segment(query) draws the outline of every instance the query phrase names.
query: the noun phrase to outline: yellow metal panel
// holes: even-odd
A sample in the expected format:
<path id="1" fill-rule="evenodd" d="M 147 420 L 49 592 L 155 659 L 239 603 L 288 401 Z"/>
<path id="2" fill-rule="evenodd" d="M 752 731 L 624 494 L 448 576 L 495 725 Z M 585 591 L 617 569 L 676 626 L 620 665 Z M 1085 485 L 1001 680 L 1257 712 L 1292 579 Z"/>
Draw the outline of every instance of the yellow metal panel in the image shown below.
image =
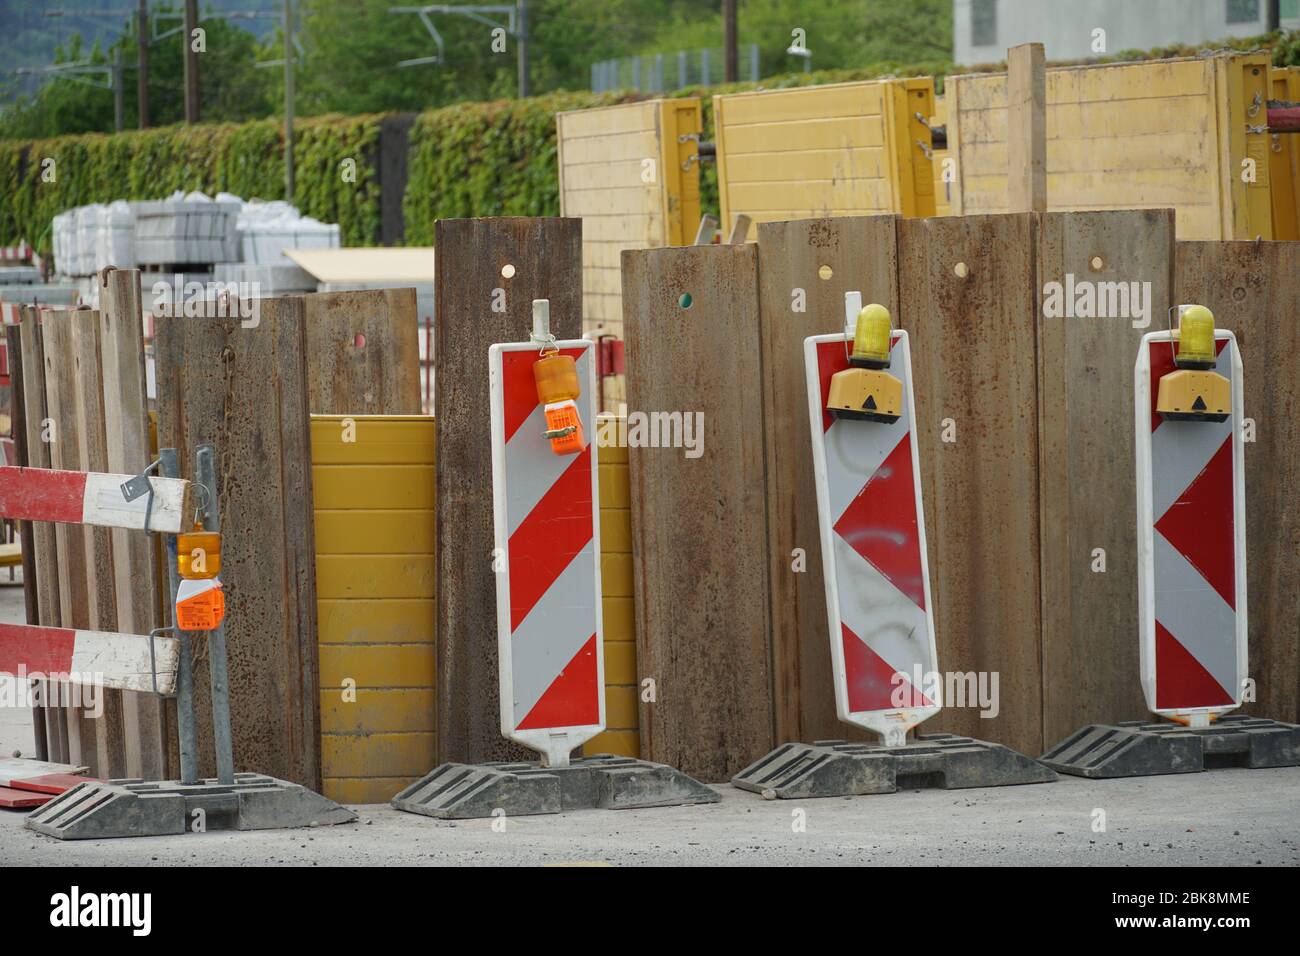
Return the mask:
<path id="1" fill-rule="evenodd" d="M 751 218 L 750 240 L 759 222 L 818 216 L 884 213 L 930 216 L 935 212 L 929 129 L 916 116 L 929 117 L 933 110 L 933 82 L 931 78 L 885 80 L 714 96 L 720 206 L 724 230 L 742 214 Z"/>
<path id="2" fill-rule="evenodd" d="M 702 123 L 698 98 L 685 98 L 646 101 L 557 114 L 557 152 L 561 213 L 584 219 L 584 330 L 618 335 L 622 327 L 620 262 L 617 254 L 626 248 L 653 248 L 690 242 L 699 219 L 699 169 L 695 156 Z"/>
<path id="3" fill-rule="evenodd" d="M 602 460 L 599 465 L 600 503 L 601 508 L 630 508 L 629 470 L 627 464 L 608 462 Z M 603 459 L 604 448 L 599 451 Z"/>
<path id="4" fill-rule="evenodd" d="M 632 685 L 637 684 L 635 643 L 629 640 L 612 641 L 607 630 L 604 645 L 604 661 L 606 682 L 607 686 Z M 612 718 L 608 719 L 607 726 L 628 726 L 635 727 L 637 723 L 634 711 L 630 723 L 616 725 Z"/>
<path id="5" fill-rule="evenodd" d="M 1271 197 L 1269 136 L 1247 127 L 1265 125 L 1262 108 L 1251 110 L 1267 97 L 1267 54 L 1224 53 L 1212 57 L 1051 69 L 1047 72 L 1048 201 L 1050 210 L 1069 210 L 1174 207 L 1179 239 L 1270 238 L 1276 201 Z M 949 153 L 957 162 L 949 210 L 954 214 L 1006 212 L 1006 75 L 969 74 L 948 77 L 946 101 Z M 1256 179 L 1252 184 L 1242 181 L 1242 159 L 1256 159 Z"/>
<path id="6" fill-rule="evenodd" d="M 345 680 L 354 681 L 356 687 L 373 688 L 432 688 L 435 677 L 435 646 L 431 643 L 409 645 L 389 644 L 367 645 L 326 644 L 320 646 L 320 684 L 322 688 L 343 688 Z"/>
<path id="7" fill-rule="evenodd" d="M 631 594 L 623 595 L 615 595 L 611 592 L 609 582 L 603 579 L 603 594 L 602 598 L 603 616 L 602 621 L 606 641 L 635 641 L 635 621 L 634 600 Z"/>
<path id="8" fill-rule="evenodd" d="M 728 125 L 766 124 L 789 121 L 801 121 L 811 119 L 884 114 L 883 91 L 886 81 L 868 81 L 805 87 L 783 90 L 748 92 L 724 95 Z"/>
<path id="9" fill-rule="evenodd" d="M 1280 240 L 1300 240 L 1300 147 L 1295 134 L 1270 134 L 1270 171 L 1274 238 Z M 1300 67 L 1272 68 L 1270 75 L 1271 99 L 1295 102 L 1300 101 Z"/>
<path id="10" fill-rule="evenodd" d="M 312 415 L 311 420 L 311 435 L 314 465 L 337 464 L 434 464 L 434 420 L 432 416 L 332 416 Z"/>
<path id="11" fill-rule="evenodd" d="M 328 798 L 342 804 L 387 804 L 393 796 L 423 775 L 424 771 L 419 774 L 405 777 L 324 777 L 322 793 Z"/>
<path id="12" fill-rule="evenodd" d="M 583 748 L 583 753 L 588 756 L 605 753 L 634 758 L 640 756 L 639 743 L 639 731 L 634 730 L 607 730 L 586 743 Z"/>
<path id="13" fill-rule="evenodd" d="M 343 690 L 324 690 L 320 691 L 321 723 L 322 734 L 364 734 L 380 732 L 434 731 L 434 692 L 432 688 L 403 689 L 381 689 L 358 688 L 355 692 L 355 701 L 347 701 Z"/>
<path id="14" fill-rule="evenodd" d="M 631 552 L 631 532 L 630 509 L 610 509 L 602 508 L 600 514 L 601 549 L 606 552 Z"/>
<path id="15" fill-rule="evenodd" d="M 371 554 L 365 556 L 341 555 L 317 555 L 317 596 L 321 600 L 354 598 L 410 598 L 431 597 L 435 586 L 435 560 L 433 555 Z"/>
<path id="16" fill-rule="evenodd" d="M 433 465 L 339 465 L 326 467 L 313 466 L 313 489 L 316 510 L 367 509 L 416 509 L 432 512 L 434 507 L 434 488 L 435 470 Z"/>
<path id="17" fill-rule="evenodd" d="M 436 765 L 436 742 L 434 733 L 417 732 L 359 735 L 328 735 L 322 738 L 322 776 L 327 777 L 350 777 L 363 776 L 386 777 L 418 777 Z"/>
<path id="18" fill-rule="evenodd" d="M 381 511 L 369 510 L 317 511 L 315 519 L 316 555 L 393 553 L 410 554 L 434 554 L 436 528 L 432 512 L 418 512 L 414 514 L 408 510 Z"/>
<path id="19" fill-rule="evenodd" d="M 427 599 L 400 599 L 318 600 L 318 630 L 320 643 L 359 644 L 393 643 L 433 643 L 436 625 L 436 604 L 431 593 Z"/>
<path id="20" fill-rule="evenodd" d="M 604 598 L 633 596 L 631 554 L 601 554 L 602 593 Z"/>
<path id="21" fill-rule="evenodd" d="M 606 697 L 607 729 L 629 729 L 636 728 L 638 724 L 637 688 L 633 686 L 606 686 Z"/>

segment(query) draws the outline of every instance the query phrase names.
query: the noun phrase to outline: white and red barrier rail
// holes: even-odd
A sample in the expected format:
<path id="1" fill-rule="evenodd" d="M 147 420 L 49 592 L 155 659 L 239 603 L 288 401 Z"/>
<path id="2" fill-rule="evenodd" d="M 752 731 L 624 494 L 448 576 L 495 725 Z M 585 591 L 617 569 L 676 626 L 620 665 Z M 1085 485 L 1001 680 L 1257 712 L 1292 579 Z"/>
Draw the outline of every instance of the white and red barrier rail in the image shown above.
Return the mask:
<path id="1" fill-rule="evenodd" d="M 154 672 L 157 676 L 157 692 L 165 694 L 174 693 L 180 643 L 174 638 L 159 637 L 153 641 L 153 655 L 151 660 L 150 638 L 140 635 L 17 624 L 0 624 L 0 675 L 39 677 L 52 680 L 65 679 L 79 684 L 142 692 L 154 691 Z"/>
<path id="2" fill-rule="evenodd" d="M 175 534 L 187 529 L 186 516 L 192 516 L 189 505 L 189 482 L 183 479 L 152 477 L 148 478 L 153 492 L 151 505 L 147 494 L 127 502 L 121 486 L 133 478 L 128 475 L 78 472 L 6 466 L 0 468 L 0 517 L 23 520 L 81 524 Z"/>

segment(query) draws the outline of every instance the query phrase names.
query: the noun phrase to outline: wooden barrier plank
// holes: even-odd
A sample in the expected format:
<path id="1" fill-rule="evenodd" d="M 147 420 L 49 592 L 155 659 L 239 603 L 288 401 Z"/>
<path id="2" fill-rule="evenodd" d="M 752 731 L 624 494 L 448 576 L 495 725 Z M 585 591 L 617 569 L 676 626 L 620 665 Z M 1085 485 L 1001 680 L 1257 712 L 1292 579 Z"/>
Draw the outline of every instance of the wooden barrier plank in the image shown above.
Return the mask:
<path id="1" fill-rule="evenodd" d="M 896 216 L 800 220 L 759 224 L 758 233 L 764 429 L 766 437 L 767 505 L 776 732 L 777 740 L 874 739 L 873 735 L 838 721 L 832 683 L 827 614 L 808 417 L 803 339 L 844 329 L 844 293 L 860 290 L 864 303 L 880 302 L 898 316 L 896 240 Z M 796 566 L 796 549 L 801 549 L 805 563 Z"/>
<path id="2" fill-rule="evenodd" d="M 143 530 L 147 513 L 150 531 L 174 534 L 187 529 L 193 518 L 193 502 L 190 495 L 190 483 L 184 480 L 150 476 L 149 480 L 153 493 L 152 506 L 145 495 L 127 503 L 120 487 L 134 476 L 127 474 L 0 466 L 0 515 L 25 520 L 85 525 L 104 530 L 117 529 Z"/>
<path id="3" fill-rule="evenodd" d="M 441 761 L 475 762 L 527 758 L 532 752 L 507 743 L 500 734 L 497 647 L 496 577 L 492 561 L 494 541 L 487 354 L 490 344 L 523 340 L 531 327 L 531 301 L 542 297 L 550 300 L 551 331 L 561 340 L 581 335 L 581 220 L 566 218 L 492 218 L 438 221 L 435 232 L 439 261 L 436 277 L 435 411 L 437 459 L 436 464 L 438 649 L 438 754 Z"/>
<path id="4" fill-rule="evenodd" d="M 29 672 L 73 675 L 74 683 L 91 684 L 107 689 L 142 691 L 152 691 L 155 671 L 159 693 L 174 692 L 179 642 L 175 637 L 155 637 L 152 659 L 150 653 L 150 641 L 147 635 L 0 623 L 0 672 L 15 673 L 22 667 Z M 101 759 L 106 751 L 101 747 L 98 751 Z"/>
<path id="5" fill-rule="evenodd" d="M 37 308 L 22 305 L 20 334 L 24 380 L 23 384 L 26 415 L 26 443 L 31 467 L 51 468 L 50 443 L 48 439 L 48 402 L 45 379 L 44 336 Z M 55 525 L 41 522 L 32 525 L 33 551 L 39 619 L 28 622 L 59 627 L 62 621 Z M 69 755 L 65 713 L 60 707 L 45 707 L 45 718 L 48 758 L 57 762 L 67 762 Z"/>
<path id="6" fill-rule="evenodd" d="M 108 471 L 136 474 L 152 461 L 150 442 L 139 272 L 133 270 L 111 270 L 101 285 L 100 340 Z M 113 576 L 119 627 L 126 632 L 146 634 L 159 625 L 156 542 L 142 533 L 121 529 L 112 530 Z M 171 760 L 171 774 L 166 757 L 178 748 L 174 722 L 175 705 L 146 694 L 127 693 L 124 698 L 128 775 L 148 780 L 173 779 L 179 775 L 178 755 Z M 180 520 L 192 519 L 192 512 L 180 515 Z"/>
<path id="7" fill-rule="evenodd" d="M 999 742 L 1031 755 L 1042 753 L 1039 570 L 1037 365 L 1035 354 L 1035 221 L 1032 213 L 899 221 L 899 289 L 902 325 L 912 337 L 912 355 L 923 490 L 940 671 L 984 674 L 988 693 L 997 674 L 999 715 L 981 720 L 979 703 L 967 697 L 964 707 L 945 693 L 944 711 L 924 725 L 924 731 L 947 731 Z"/>
<path id="8" fill-rule="evenodd" d="M 421 414 L 418 313 L 414 288 L 393 289 L 316 293 L 303 296 L 306 319 L 309 407 L 313 414 Z"/>
<path id="9" fill-rule="evenodd" d="M 655 681 L 655 701 L 640 703 L 641 755 L 710 782 L 726 780 L 774 746 L 763 432 L 759 343 L 757 252 L 753 244 L 626 251 L 623 255 L 623 297 L 628 346 L 629 443 L 633 445 L 633 414 L 656 411 L 703 417 L 703 454 L 689 459 L 680 447 L 629 447 L 639 677 Z"/>
<path id="10" fill-rule="evenodd" d="M 1217 326 L 1235 332 L 1244 367 L 1244 415 L 1255 424 L 1255 440 L 1245 444 L 1246 529 L 1249 633 L 1249 675 L 1256 683 L 1257 701 L 1244 707 L 1247 713 L 1288 721 L 1300 720 L 1300 593 L 1295 586 L 1296 555 L 1300 553 L 1300 513 L 1295 506 L 1295 490 L 1300 481 L 1300 439 L 1295 424 L 1300 415 L 1300 328 L 1295 315 L 1300 296 L 1300 242 L 1177 242 L 1174 302 L 1203 304 L 1213 311 Z"/>
<path id="11" fill-rule="evenodd" d="M 221 511 L 232 734 L 236 770 L 260 772 L 320 789 L 313 512 L 304 313 L 301 298 L 261 299 L 258 325 L 242 329 L 239 319 L 159 316 L 155 320 L 159 446 L 177 448 L 183 473 L 193 474 L 197 447 L 208 440 L 215 444 Z M 198 664 L 195 677 L 201 772 L 211 774 L 215 766 L 210 719 L 210 686 L 205 664 Z"/>
<path id="12" fill-rule="evenodd" d="M 1147 715 L 1138 670 L 1136 515 L 1133 410 L 1133 367 L 1143 334 L 1164 325 L 1172 296 L 1174 224 L 1172 209 L 1101 212 L 1050 213 L 1040 219 L 1037 342 L 1039 369 L 1039 469 L 1041 552 L 1043 743 L 1048 748 L 1086 724 L 1140 719 Z M 1112 315 L 1079 315 L 1075 302 L 1095 292 L 1095 304 Z M 1140 303 L 1144 315 L 1133 317 Z"/>
<path id="13" fill-rule="evenodd" d="M 75 376 L 74 406 L 78 424 L 78 459 L 83 470 L 102 474 L 108 470 L 108 454 L 105 427 L 104 395 L 100 358 L 100 317 L 97 311 L 79 310 L 71 313 L 71 366 Z M 94 632 L 118 632 L 111 532 L 107 527 L 91 527 L 84 536 L 89 627 Z M 127 777 L 124 705 L 120 685 L 105 683 L 103 692 L 102 714 L 93 722 L 96 735 L 99 773 L 108 778 Z M 83 503 L 83 518 L 99 518 L 101 512 L 115 513 L 122 496 L 119 483 L 96 494 L 90 475 L 86 479 L 87 500 Z"/>
<path id="14" fill-rule="evenodd" d="M 79 419 L 76 409 L 76 373 L 73 365 L 72 310 L 49 310 L 43 312 L 45 374 L 51 466 L 55 470 L 84 471 L 80 459 Z M 86 553 L 89 528 L 68 524 L 57 524 L 55 530 L 62 626 L 83 630 L 90 627 L 89 580 Z M 65 710 L 68 726 L 69 761 L 89 767 L 92 775 L 100 775 L 95 728 L 91 720 L 83 717 L 81 707 L 69 705 Z"/>

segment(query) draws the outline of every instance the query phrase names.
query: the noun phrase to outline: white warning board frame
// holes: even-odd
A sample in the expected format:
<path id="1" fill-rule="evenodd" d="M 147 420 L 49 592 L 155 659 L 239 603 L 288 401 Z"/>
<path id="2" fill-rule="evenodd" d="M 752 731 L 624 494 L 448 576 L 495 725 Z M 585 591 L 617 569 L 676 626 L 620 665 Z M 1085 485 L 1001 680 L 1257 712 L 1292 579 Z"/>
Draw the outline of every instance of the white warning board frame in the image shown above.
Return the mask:
<path id="1" fill-rule="evenodd" d="M 1135 367 L 1135 443 L 1137 474 L 1138 607 L 1141 684 L 1148 708 L 1154 713 L 1199 727 L 1241 705 L 1248 668 L 1248 642 L 1243 423 L 1243 368 L 1234 334 L 1216 328 L 1217 372 L 1231 381 L 1231 416 L 1223 423 L 1163 420 L 1155 409 L 1160 377 L 1174 370 L 1174 334 L 1166 329 L 1143 336 Z"/>
<path id="2" fill-rule="evenodd" d="M 937 679 L 937 658 L 928 567 L 909 341 L 906 331 L 892 331 L 890 373 L 902 381 L 905 411 L 895 423 L 832 419 L 825 410 L 830 376 L 847 367 L 851 336 L 841 333 L 805 338 L 805 362 L 816 489 L 837 714 L 842 721 L 879 733 L 886 745 L 903 745 L 908 731 L 942 709 L 942 681 Z M 888 502 L 887 507 L 873 507 L 876 497 Z M 923 687 L 914 685 L 919 670 Z"/>
<path id="3" fill-rule="evenodd" d="M 593 341 L 582 339 L 555 342 L 557 349 L 574 358 L 582 393 L 576 401 L 588 446 L 578 455 L 556 456 L 545 436 L 545 415 L 538 400 L 532 366 L 541 355 L 535 343 L 495 344 L 489 350 L 493 482 L 501 734 L 542 754 L 545 766 L 566 766 L 571 751 L 604 730 L 606 721 L 601 594 L 595 355 Z"/>

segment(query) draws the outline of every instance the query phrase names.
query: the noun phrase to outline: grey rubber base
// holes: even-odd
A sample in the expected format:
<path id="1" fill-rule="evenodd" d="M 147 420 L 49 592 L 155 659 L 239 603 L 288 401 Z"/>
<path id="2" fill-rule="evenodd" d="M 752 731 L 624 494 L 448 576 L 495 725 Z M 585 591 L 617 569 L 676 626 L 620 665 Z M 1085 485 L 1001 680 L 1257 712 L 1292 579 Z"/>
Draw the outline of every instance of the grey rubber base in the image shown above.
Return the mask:
<path id="1" fill-rule="evenodd" d="M 1261 768 L 1300 766 L 1300 725 L 1239 715 L 1220 718 L 1207 728 L 1191 728 L 1169 721 L 1150 722 L 1134 721 L 1084 727 L 1039 758 L 1059 772 L 1092 778 L 1109 778 L 1197 772 L 1226 767 Z"/>
<path id="2" fill-rule="evenodd" d="M 1058 779 L 1054 772 L 1034 760 L 998 744 L 947 734 L 917 735 L 913 741 L 901 747 L 839 741 L 820 741 L 813 744 L 785 743 L 731 779 L 734 786 L 760 794 L 766 799 L 793 799 L 890 793 L 903 789 L 923 787 L 953 789 L 1044 783 Z"/>
<path id="3" fill-rule="evenodd" d="M 28 828 L 59 839 L 95 839 L 171 835 L 221 830 L 259 830 L 331 825 L 356 821 L 356 813 L 302 786 L 259 774 L 239 773 L 233 785 L 223 785 L 212 779 L 189 785 L 174 781 L 150 782 L 135 780 L 93 781 L 77 785 L 31 813 L 25 823 Z"/>
<path id="4" fill-rule="evenodd" d="M 498 809 L 509 815 L 549 814 L 581 809 L 630 809 L 719 802 L 719 793 L 669 766 L 632 758 L 599 755 L 575 760 L 566 768 L 544 768 L 534 763 L 443 764 L 393 797 L 391 805 L 399 810 L 446 819 L 466 819 L 490 817 Z"/>

